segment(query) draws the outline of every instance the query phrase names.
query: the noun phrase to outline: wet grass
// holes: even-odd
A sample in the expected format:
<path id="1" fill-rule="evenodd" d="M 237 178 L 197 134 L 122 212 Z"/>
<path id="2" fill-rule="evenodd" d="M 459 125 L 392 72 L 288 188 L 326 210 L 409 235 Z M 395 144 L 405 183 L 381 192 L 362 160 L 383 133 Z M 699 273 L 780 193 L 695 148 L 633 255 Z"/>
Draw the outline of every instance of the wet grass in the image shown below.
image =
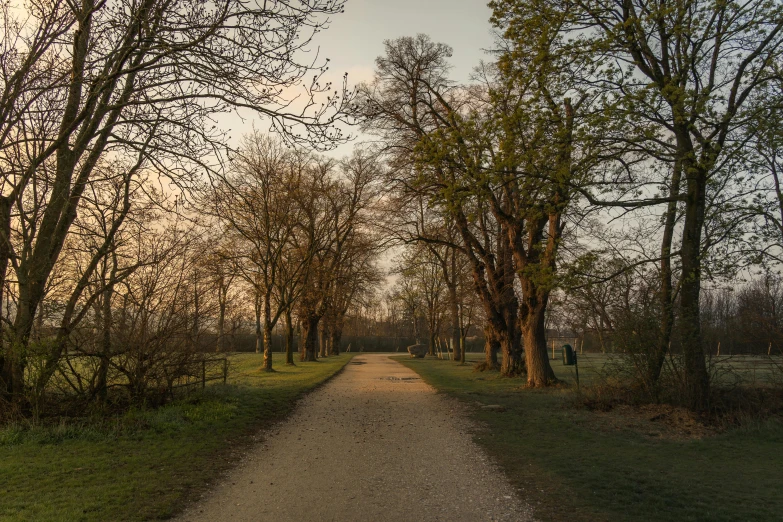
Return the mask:
<path id="1" fill-rule="evenodd" d="M 783 521 L 783 497 L 780 493 L 783 482 L 783 424 L 778 418 L 702 438 L 669 438 L 643 431 L 650 425 L 616 415 L 608 425 L 606 415 L 574 407 L 574 389 L 526 390 L 521 379 L 500 378 L 496 374 L 472 372 L 472 365 L 461 366 L 448 360 L 399 358 L 402 362 L 419 373 L 429 384 L 474 406 L 472 413 L 487 429 L 476 434 L 477 441 L 493 456 L 534 509 L 536 518 L 545 521 L 750 521 Z M 506 409 L 502 412 L 482 410 L 480 405 L 497 404 Z M 570 369 L 555 365 L 559 378 L 567 378 Z"/>
<path id="2" fill-rule="evenodd" d="M 112 418 L 97 417 L 35 425 L 16 424 L 0 428 L 0 521 L 96 521 L 153 520 L 169 518 L 235 461 L 240 451 L 251 443 L 258 430 L 284 417 L 292 411 L 296 399 L 338 372 L 351 359 L 351 353 L 286 368 L 282 355 L 275 354 L 276 373 L 258 372 L 263 356 L 254 354 L 232 356 L 229 384 L 215 384 L 156 410 L 134 410 Z"/>

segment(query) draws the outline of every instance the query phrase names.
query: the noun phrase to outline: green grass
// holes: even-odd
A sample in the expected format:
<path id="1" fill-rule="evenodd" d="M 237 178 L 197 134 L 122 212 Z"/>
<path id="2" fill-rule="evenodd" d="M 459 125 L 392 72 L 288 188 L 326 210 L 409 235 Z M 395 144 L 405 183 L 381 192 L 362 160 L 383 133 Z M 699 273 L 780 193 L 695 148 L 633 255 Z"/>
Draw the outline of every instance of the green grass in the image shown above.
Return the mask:
<path id="1" fill-rule="evenodd" d="M 744 355 L 713 357 L 709 359 L 708 365 L 713 381 L 725 385 L 731 385 L 739 383 L 752 386 L 763 385 L 780 385 L 783 381 L 783 357 L 776 355 L 769 357 L 765 355 L 750 356 Z M 602 374 L 614 374 L 610 367 L 627 365 L 626 355 L 618 354 L 586 353 L 578 356 L 580 384 L 593 384 L 601 381 Z M 563 366 L 560 353 L 556 353 L 558 359 L 551 361 L 553 368 L 558 378 L 573 383 L 575 382 L 575 366 Z M 668 372 L 671 367 L 667 364 L 664 368 L 664 372 Z M 479 355 L 470 354 L 472 358 L 478 360 Z"/>
<path id="2" fill-rule="evenodd" d="M 290 413 L 296 399 L 336 373 L 351 359 L 351 353 L 286 368 L 283 356 L 275 354 L 276 373 L 258 372 L 263 356 L 254 354 L 232 356 L 229 385 L 214 385 L 156 410 L 136 410 L 112 419 L 95 419 L 44 426 L 7 426 L 0 429 L 0 521 L 49 521 L 152 520 L 169 518 L 236 459 L 237 449 L 249 444 L 257 431 Z"/>
<path id="3" fill-rule="evenodd" d="M 600 414 L 575 408 L 571 389 L 535 390 L 522 389 L 523 380 L 500 378 L 496 374 L 472 372 L 472 365 L 461 366 L 449 361 L 399 358 L 403 363 L 416 371 L 435 388 L 472 404 L 499 404 L 507 409 L 503 413 L 473 408 L 473 415 L 488 428 L 476 435 L 477 441 L 494 457 L 533 508 L 538 520 L 601 521 L 762 521 L 783 520 L 783 423 L 774 419 L 752 429 L 739 429 L 701 439 L 654 438 L 631 427 L 615 426 L 608 430 Z M 567 378 L 570 369 L 556 363 L 554 367 L 560 378 Z"/>

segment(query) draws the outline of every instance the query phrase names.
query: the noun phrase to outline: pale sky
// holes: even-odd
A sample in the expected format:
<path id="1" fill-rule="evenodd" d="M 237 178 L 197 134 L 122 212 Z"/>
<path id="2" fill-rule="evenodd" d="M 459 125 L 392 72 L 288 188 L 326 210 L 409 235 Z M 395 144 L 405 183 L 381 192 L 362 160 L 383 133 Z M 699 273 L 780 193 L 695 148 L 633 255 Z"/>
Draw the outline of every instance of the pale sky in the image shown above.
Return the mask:
<path id="1" fill-rule="evenodd" d="M 332 17 L 330 28 L 316 35 L 312 45 L 318 48 L 321 57 L 330 59 L 330 68 L 327 79 L 337 85 L 341 84 L 343 74 L 347 72 L 349 86 L 372 79 L 375 58 L 383 53 L 383 41 L 404 36 L 414 36 L 419 33 L 428 34 L 434 41 L 450 45 L 454 51 L 451 61 L 453 65 L 452 78 L 459 82 L 467 82 L 471 73 L 481 60 L 488 59 L 483 50 L 491 47 L 493 41 L 489 19 L 491 12 L 486 4 L 488 0 L 347 0 L 344 14 Z M 354 144 L 347 144 L 329 153 L 338 157 L 348 155 Z M 233 121 L 231 127 L 239 130 L 251 128 L 253 120 L 249 118 L 244 126 Z M 263 122 L 256 122 L 256 128 L 265 129 Z M 356 135 L 356 129 L 344 129 Z"/>
<path id="2" fill-rule="evenodd" d="M 318 48 L 320 58 L 330 58 L 330 69 L 325 80 L 341 85 L 343 74 L 347 72 L 349 87 L 372 79 L 376 58 L 384 52 L 383 40 L 423 33 L 429 35 L 433 41 L 450 45 L 453 49 L 451 78 L 458 82 L 468 82 L 471 74 L 481 60 L 489 60 L 483 49 L 491 48 L 493 41 L 489 19 L 491 12 L 486 4 L 488 0 L 347 0 L 344 14 L 333 17 L 329 28 L 315 36 L 312 45 Z M 230 126 L 242 132 L 248 132 L 254 123 L 259 130 L 266 128 L 264 123 L 247 114 L 245 125 L 233 120 Z M 362 137 L 358 135 L 356 140 L 326 153 L 337 158 L 349 155 L 355 144 L 361 141 Z M 387 252 L 381 261 L 382 269 L 389 269 L 394 252 Z M 392 285 L 397 276 L 389 276 L 385 287 Z M 359 132 L 352 127 L 343 130 L 355 135 Z"/>
<path id="3" fill-rule="evenodd" d="M 344 14 L 333 17 L 330 29 L 316 36 L 316 41 L 325 56 L 329 57 L 337 74 L 347 72 L 358 81 L 369 80 L 372 76 L 375 58 L 383 53 L 383 41 L 403 36 L 414 36 L 418 33 L 428 34 L 434 41 L 448 44 L 454 48 L 454 80 L 467 81 L 471 71 L 484 56 L 482 49 L 490 47 L 492 43 L 489 20 L 491 13 L 486 0 L 347 0 Z"/>

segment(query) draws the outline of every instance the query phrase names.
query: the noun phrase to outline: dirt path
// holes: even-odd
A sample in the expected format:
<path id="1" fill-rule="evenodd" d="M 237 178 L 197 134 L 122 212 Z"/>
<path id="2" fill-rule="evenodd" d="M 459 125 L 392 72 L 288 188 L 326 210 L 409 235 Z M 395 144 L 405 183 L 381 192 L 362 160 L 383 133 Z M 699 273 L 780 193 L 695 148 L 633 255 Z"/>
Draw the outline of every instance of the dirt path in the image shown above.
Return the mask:
<path id="1" fill-rule="evenodd" d="M 235 521 L 450 521 L 531 520 L 528 508 L 518 501 L 512 488 L 471 439 L 469 424 L 452 401 L 437 394 L 412 371 L 383 355 L 361 355 L 354 358 L 341 374 L 302 401 L 292 416 L 265 436 L 265 442 L 250 452 L 244 462 L 200 502 L 190 508 L 179 520 L 192 522 Z"/>

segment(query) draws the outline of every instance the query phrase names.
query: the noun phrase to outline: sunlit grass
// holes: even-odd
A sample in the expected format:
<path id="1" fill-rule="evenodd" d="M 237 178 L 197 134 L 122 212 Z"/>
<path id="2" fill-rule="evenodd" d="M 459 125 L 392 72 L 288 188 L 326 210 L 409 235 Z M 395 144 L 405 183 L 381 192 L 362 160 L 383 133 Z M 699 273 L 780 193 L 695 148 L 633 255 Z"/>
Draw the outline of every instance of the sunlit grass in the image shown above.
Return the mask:
<path id="1" fill-rule="evenodd" d="M 258 430 L 290 412 L 297 398 L 339 371 L 351 359 L 349 354 L 286 367 L 282 355 L 275 354 L 276 373 L 259 372 L 262 356 L 254 354 L 232 355 L 228 385 L 216 384 L 156 410 L 134 410 L 110 419 L 94 418 L 43 425 L 10 425 L 0 429 L 0 521 L 146 520 L 167 518 L 235 460 L 235 449 L 247 444 Z"/>

